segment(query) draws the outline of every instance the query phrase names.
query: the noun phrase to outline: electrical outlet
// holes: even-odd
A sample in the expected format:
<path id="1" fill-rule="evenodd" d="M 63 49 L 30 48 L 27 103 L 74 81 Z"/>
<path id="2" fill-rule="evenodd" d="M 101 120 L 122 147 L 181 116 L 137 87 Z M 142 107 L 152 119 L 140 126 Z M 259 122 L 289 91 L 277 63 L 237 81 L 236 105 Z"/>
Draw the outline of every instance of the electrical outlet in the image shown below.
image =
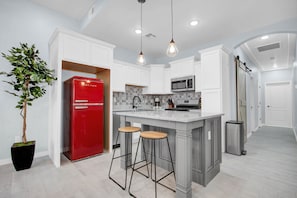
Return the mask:
<path id="1" fill-rule="evenodd" d="M 208 140 L 211 140 L 211 131 L 208 131 Z"/>

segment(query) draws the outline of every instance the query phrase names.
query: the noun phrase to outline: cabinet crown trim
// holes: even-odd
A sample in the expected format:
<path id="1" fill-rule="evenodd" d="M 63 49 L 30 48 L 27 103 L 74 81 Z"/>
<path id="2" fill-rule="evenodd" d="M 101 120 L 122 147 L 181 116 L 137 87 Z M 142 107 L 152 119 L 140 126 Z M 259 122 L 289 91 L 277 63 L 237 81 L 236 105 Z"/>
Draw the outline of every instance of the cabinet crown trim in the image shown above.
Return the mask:
<path id="1" fill-rule="evenodd" d="M 226 53 L 228 54 L 232 54 L 231 50 L 230 50 L 222 45 L 219 45 L 215 46 L 201 50 L 198 52 L 201 54 L 211 52 L 217 50 L 222 50 Z"/>
<path id="2" fill-rule="evenodd" d="M 49 40 L 49 45 L 51 45 L 54 41 L 60 34 L 64 34 L 76 37 L 77 38 L 83 39 L 100 45 L 106 47 L 107 47 L 112 49 L 116 47 L 115 45 L 99 40 L 91 37 L 86 36 L 82 34 L 63 28 L 56 28 L 56 29 L 52 35 Z"/>

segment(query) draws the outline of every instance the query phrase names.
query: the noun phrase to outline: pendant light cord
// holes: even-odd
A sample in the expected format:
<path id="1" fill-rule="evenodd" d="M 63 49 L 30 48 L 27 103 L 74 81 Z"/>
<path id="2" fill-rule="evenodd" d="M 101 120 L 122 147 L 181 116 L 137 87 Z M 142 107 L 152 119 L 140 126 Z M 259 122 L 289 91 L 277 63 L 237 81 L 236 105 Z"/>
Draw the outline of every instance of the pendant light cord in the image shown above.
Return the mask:
<path id="1" fill-rule="evenodd" d="M 140 16 L 141 20 L 141 28 L 140 26 L 141 30 L 141 36 L 140 34 L 141 38 L 141 54 L 142 52 L 142 37 L 143 33 L 142 26 L 142 7 L 143 3 L 139 3 L 141 4 L 141 18 Z"/>
<path id="2" fill-rule="evenodd" d="M 173 0 L 171 0 L 171 27 L 172 39 L 173 41 Z"/>

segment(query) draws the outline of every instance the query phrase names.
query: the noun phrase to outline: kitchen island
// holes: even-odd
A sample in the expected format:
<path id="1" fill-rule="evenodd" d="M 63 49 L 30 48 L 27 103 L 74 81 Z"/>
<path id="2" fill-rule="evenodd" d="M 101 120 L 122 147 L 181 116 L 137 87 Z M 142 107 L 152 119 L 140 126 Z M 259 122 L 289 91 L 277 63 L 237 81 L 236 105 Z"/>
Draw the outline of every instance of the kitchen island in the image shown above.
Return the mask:
<path id="1" fill-rule="evenodd" d="M 120 120 L 121 126 L 126 126 L 134 122 L 142 124 L 142 130 L 155 130 L 167 132 L 171 150 L 174 155 L 176 176 L 176 197 L 181 198 L 188 198 L 192 197 L 192 181 L 205 186 L 213 179 L 220 170 L 221 156 L 221 118 L 222 114 L 202 114 L 200 111 L 194 112 L 168 111 L 160 110 L 155 111 L 118 112 L 116 113 L 121 116 Z M 158 157 L 157 161 L 159 166 L 163 168 L 169 169 L 167 154 L 168 154 L 168 150 L 160 143 L 158 146 Z M 125 149 L 125 142 L 127 142 L 127 136 L 122 135 L 121 138 L 121 152 L 123 153 Z"/>

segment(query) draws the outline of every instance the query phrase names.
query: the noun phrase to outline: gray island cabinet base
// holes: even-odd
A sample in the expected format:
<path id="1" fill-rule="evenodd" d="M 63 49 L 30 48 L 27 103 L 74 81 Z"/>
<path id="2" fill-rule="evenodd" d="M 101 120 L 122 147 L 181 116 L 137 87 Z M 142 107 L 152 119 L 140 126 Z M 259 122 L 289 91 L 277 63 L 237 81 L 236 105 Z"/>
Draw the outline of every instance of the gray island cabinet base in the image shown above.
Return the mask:
<path id="1" fill-rule="evenodd" d="M 121 115 L 121 126 L 126 126 L 131 124 L 129 123 L 142 123 L 142 130 L 157 130 L 167 132 L 171 151 L 175 162 L 176 180 L 176 198 L 192 198 L 192 181 L 205 186 L 220 172 L 221 154 L 221 114 L 213 114 L 201 115 L 201 113 L 183 112 L 154 111 L 152 112 L 120 112 L 116 114 Z M 165 143 L 159 142 L 156 149 L 158 166 L 170 170 L 168 151 Z M 131 136 L 121 136 L 121 153 L 125 153 L 125 146 L 128 146 L 127 150 L 131 151 L 130 144 L 124 144 L 131 140 Z M 122 159 L 122 167 L 124 167 L 125 159 Z M 149 160 L 150 158 L 150 153 L 146 153 Z M 144 142 L 145 146 L 149 146 L 148 142 Z M 128 164 L 131 164 L 131 159 L 128 159 Z"/>

